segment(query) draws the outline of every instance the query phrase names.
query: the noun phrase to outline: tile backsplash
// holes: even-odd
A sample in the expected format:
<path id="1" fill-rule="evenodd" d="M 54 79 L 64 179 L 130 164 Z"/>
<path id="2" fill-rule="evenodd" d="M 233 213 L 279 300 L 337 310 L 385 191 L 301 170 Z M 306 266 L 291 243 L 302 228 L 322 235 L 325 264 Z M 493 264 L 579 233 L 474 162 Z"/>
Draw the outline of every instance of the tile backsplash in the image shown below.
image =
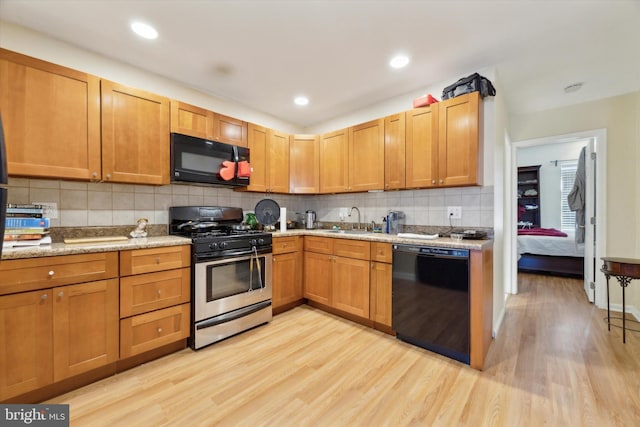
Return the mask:
<path id="1" fill-rule="evenodd" d="M 493 187 L 474 187 L 349 194 L 304 196 L 236 192 L 231 189 L 205 186 L 174 184 L 163 186 L 76 182 L 70 181 L 17 178 L 10 177 L 9 182 L 9 203 L 25 203 L 48 202 L 57 204 L 59 218 L 51 220 L 51 227 L 71 227 L 135 225 L 138 217 L 147 217 L 151 224 L 168 224 L 168 207 L 184 205 L 205 205 L 240 206 L 246 211 L 253 211 L 256 204 L 264 198 L 273 198 L 280 206 L 287 207 L 288 219 L 296 219 L 296 212 L 303 212 L 308 209 L 316 210 L 318 221 L 340 224 L 340 208 L 358 207 L 361 213 L 361 223 L 369 223 L 373 220 L 379 223 L 389 210 L 400 210 L 406 213 L 405 224 L 441 226 L 448 225 L 447 206 L 460 206 L 462 210 L 462 220 L 452 220 L 453 227 L 493 227 Z M 357 217 L 355 213 L 350 217 L 345 217 L 344 223 L 355 222 Z"/>

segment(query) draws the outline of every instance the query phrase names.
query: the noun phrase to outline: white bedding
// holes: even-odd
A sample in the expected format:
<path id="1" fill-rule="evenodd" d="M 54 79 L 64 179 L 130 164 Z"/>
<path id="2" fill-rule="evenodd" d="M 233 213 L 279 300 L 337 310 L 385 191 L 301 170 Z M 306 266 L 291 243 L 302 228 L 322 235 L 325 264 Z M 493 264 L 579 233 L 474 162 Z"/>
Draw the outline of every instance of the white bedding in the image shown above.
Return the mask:
<path id="1" fill-rule="evenodd" d="M 540 255 L 561 256 L 584 257 L 584 243 L 577 244 L 573 233 L 568 233 L 568 237 L 544 236 L 522 235 L 517 235 L 518 245 L 518 251 L 519 255 L 526 253 Z"/>

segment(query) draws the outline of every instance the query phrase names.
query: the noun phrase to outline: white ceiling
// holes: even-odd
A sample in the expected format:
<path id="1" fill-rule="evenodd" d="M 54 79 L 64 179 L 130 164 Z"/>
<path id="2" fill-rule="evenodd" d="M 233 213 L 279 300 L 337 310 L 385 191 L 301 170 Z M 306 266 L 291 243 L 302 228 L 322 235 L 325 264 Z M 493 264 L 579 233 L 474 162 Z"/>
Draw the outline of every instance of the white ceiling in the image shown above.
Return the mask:
<path id="1" fill-rule="evenodd" d="M 334 118 L 399 95 L 410 93 L 446 81 L 452 82 L 485 67 L 495 67 L 510 112 L 516 114 L 567 105 L 640 90 L 640 2 L 636 0 L 532 0 L 314 1 L 108 0 L 0 0 L 0 18 L 167 77 L 204 92 L 265 112 L 302 128 Z M 157 28 L 160 35 L 156 41 L 141 40 L 128 29 L 133 19 L 144 20 Z M 393 70 L 386 64 L 397 51 L 407 53 L 412 61 L 406 69 Z M 291 102 L 297 94 L 306 94 L 312 102 L 302 109 Z M 577 93 L 565 94 L 562 88 L 576 82 L 586 83 Z"/>

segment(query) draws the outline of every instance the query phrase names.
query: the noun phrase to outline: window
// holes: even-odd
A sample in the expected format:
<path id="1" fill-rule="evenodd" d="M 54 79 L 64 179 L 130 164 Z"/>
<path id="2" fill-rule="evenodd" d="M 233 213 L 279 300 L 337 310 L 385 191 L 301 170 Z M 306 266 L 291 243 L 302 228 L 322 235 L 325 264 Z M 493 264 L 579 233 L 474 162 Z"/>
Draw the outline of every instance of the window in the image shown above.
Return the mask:
<path id="1" fill-rule="evenodd" d="M 567 232 L 567 231 L 575 231 L 575 212 L 571 211 L 568 205 L 567 198 L 573 187 L 574 182 L 577 169 L 577 160 L 572 160 L 563 162 L 560 164 L 561 186 L 561 199 L 560 203 L 561 209 L 561 231 Z"/>

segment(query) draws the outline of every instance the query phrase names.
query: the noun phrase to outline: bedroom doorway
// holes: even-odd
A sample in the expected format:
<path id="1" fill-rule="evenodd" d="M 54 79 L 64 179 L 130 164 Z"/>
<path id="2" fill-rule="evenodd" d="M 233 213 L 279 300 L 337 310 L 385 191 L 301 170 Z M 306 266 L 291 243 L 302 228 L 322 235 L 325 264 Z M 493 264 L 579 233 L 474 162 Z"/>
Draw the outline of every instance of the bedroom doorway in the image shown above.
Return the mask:
<path id="1" fill-rule="evenodd" d="M 606 143 L 606 130 L 602 129 L 572 134 L 553 136 L 530 140 L 514 142 L 511 152 L 511 209 L 512 224 L 508 228 L 511 244 L 511 293 L 518 293 L 517 277 L 519 252 L 518 247 L 518 187 L 517 183 L 518 175 L 519 158 L 529 150 L 537 153 L 539 163 L 545 162 L 556 162 L 551 167 L 559 167 L 563 160 L 569 160 L 561 158 L 551 158 L 545 159 L 539 156 L 547 149 L 562 153 L 562 146 L 567 147 L 579 145 L 586 146 L 585 161 L 585 219 L 584 256 L 584 289 L 589 301 L 601 307 L 606 305 L 604 277 L 598 272 L 597 260 L 603 255 L 606 238 L 605 216 L 606 212 L 606 173 L 605 169 Z M 557 216 L 550 224 L 560 224 L 560 206 L 555 209 L 547 209 L 548 214 Z M 542 212 L 542 228 L 558 228 L 545 226 L 544 213 L 545 206 L 542 202 L 539 207 Z M 558 195 L 560 185 L 558 180 Z M 560 203 L 559 195 L 556 200 Z M 596 223 L 598 228 L 596 233 Z"/>

